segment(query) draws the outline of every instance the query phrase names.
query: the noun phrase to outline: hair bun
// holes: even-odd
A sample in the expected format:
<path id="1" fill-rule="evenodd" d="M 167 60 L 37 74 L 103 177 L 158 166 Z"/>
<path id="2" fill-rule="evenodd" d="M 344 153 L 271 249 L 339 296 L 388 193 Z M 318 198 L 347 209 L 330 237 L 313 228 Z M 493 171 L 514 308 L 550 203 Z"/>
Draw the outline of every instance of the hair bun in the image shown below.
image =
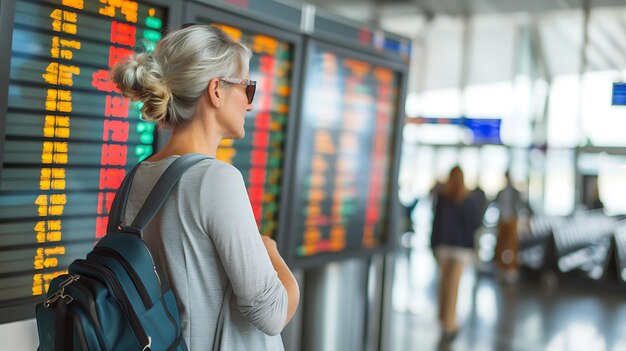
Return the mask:
<path id="1" fill-rule="evenodd" d="M 166 83 L 164 82 L 162 68 L 151 53 L 142 53 L 134 56 L 125 61 L 120 62 L 113 67 L 111 71 L 111 77 L 124 96 L 134 101 L 140 101 L 144 103 L 142 110 L 142 118 L 148 121 L 158 121 L 162 119 L 167 115 L 168 107 L 172 98 L 172 94 Z"/>
<path id="2" fill-rule="evenodd" d="M 206 25 L 195 25 L 187 28 L 170 31 L 154 46 L 154 51 L 148 52 L 151 47 L 146 46 L 146 53 L 137 53 L 126 61 L 119 63 L 111 69 L 111 77 L 125 96 L 135 101 L 143 102 L 142 112 L 143 118 L 149 121 L 158 121 L 161 127 L 173 127 L 180 126 L 192 120 L 196 114 L 198 103 L 207 90 L 208 85 L 214 77 L 230 77 L 248 74 L 251 51 L 241 43 L 235 41 L 221 29 Z"/>

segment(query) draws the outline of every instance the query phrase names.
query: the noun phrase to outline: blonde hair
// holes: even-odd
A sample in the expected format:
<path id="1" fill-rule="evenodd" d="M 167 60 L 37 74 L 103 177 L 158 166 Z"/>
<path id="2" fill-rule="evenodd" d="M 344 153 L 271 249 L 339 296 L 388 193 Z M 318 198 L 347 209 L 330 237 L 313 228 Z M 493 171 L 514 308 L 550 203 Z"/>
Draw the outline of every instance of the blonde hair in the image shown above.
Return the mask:
<path id="1" fill-rule="evenodd" d="M 142 119 L 149 121 L 158 121 L 160 125 L 171 127 L 181 125 L 190 120 L 194 113 L 199 99 L 205 91 L 210 80 L 217 77 L 234 77 L 241 74 L 247 74 L 252 53 L 247 47 L 235 41 L 221 29 L 206 25 L 194 25 L 170 32 L 159 42 L 153 53 L 139 53 L 115 65 L 111 71 L 111 78 L 125 97 L 142 102 Z"/>

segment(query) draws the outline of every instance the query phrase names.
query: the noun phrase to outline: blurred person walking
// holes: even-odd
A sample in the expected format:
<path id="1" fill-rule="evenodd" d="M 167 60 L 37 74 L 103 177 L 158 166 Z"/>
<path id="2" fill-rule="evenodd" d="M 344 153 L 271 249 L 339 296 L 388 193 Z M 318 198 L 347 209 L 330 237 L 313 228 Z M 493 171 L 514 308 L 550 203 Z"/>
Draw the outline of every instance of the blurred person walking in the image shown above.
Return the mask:
<path id="1" fill-rule="evenodd" d="M 476 196 L 472 196 L 465 186 L 463 171 L 457 166 L 450 171 L 448 181 L 436 189 L 434 195 L 434 214 L 432 230 L 431 245 L 440 268 L 439 297 L 439 319 L 441 324 L 443 341 L 451 341 L 455 337 L 459 327 L 456 318 L 456 308 L 459 283 L 464 267 L 472 263 L 474 259 L 474 234 L 481 221 L 482 207 Z"/>
<path id="2" fill-rule="evenodd" d="M 519 248 L 518 237 L 518 225 L 519 211 L 528 207 L 526 203 L 522 200 L 521 193 L 513 187 L 509 172 L 506 172 L 506 185 L 504 189 L 499 192 L 494 201 L 500 212 L 495 258 L 496 266 L 499 270 L 505 282 L 512 283 L 516 281 L 518 277 L 518 262 L 517 257 Z"/>

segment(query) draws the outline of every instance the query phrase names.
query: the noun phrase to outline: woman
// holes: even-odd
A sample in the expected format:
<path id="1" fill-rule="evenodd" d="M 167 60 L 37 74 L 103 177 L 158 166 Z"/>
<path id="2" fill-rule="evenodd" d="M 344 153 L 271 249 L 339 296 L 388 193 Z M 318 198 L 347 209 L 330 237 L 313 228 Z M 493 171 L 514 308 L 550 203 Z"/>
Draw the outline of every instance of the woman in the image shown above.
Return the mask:
<path id="1" fill-rule="evenodd" d="M 144 240 L 150 249 L 160 273 L 166 275 L 177 299 L 185 341 L 191 350 L 282 350 L 283 344 L 279 334 L 295 313 L 299 298 L 297 282 L 281 257 L 273 240 L 259 234 L 241 173 L 233 166 L 214 159 L 221 139 L 240 139 L 244 137 L 244 114 L 251 110 L 256 82 L 247 81 L 251 51 L 217 28 L 203 25 L 194 25 L 168 33 L 158 44 L 154 52 L 139 54 L 115 66 L 112 71 L 112 79 L 126 97 L 143 103 L 142 117 L 172 130 L 171 138 L 165 147 L 140 165 L 131 188 L 123 223 L 131 222 L 159 177 L 176 158 L 187 153 L 199 153 L 214 157 L 198 163 L 186 172 L 144 235 Z M 223 316 L 223 327 L 218 327 L 217 322 L 220 312 Z"/>
<path id="2" fill-rule="evenodd" d="M 463 267 L 473 260 L 474 233 L 480 224 L 481 216 L 481 207 L 470 194 L 464 183 L 464 177 L 461 168 L 457 166 L 451 170 L 447 182 L 436 191 L 436 200 L 432 231 L 431 245 L 434 251 L 441 273 L 439 288 L 439 318 L 442 325 L 442 334 L 443 340 L 452 340 L 456 335 L 458 328 L 456 320 L 456 308 L 458 288 Z"/>

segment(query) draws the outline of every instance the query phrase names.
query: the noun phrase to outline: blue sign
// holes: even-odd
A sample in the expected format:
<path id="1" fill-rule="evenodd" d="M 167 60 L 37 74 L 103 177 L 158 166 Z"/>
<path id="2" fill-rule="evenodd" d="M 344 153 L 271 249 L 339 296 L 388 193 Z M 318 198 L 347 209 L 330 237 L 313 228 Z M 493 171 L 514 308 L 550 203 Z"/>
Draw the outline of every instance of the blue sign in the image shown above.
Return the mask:
<path id="1" fill-rule="evenodd" d="M 613 82 L 612 97 L 612 105 L 617 105 L 622 106 L 626 105 L 626 83 L 622 82 L 615 82 L 614 84 Z"/>
<path id="2" fill-rule="evenodd" d="M 425 124 L 435 124 L 456 125 L 467 128 L 472 132 L 473 137 L 472 144 L 501 144 L 500 132 L 501 126 L 501 118 L 467 118 L 465 117 L 455 118 L 420 117 L 415 119 L 410 123 Z"/>
<path id="3" fill-rule="evenodd" d="M 473 144 L 501 144 L 500 133 L 501 119 L 478 119 L 466 118 L 464 124 L 473 134 Z"/>

